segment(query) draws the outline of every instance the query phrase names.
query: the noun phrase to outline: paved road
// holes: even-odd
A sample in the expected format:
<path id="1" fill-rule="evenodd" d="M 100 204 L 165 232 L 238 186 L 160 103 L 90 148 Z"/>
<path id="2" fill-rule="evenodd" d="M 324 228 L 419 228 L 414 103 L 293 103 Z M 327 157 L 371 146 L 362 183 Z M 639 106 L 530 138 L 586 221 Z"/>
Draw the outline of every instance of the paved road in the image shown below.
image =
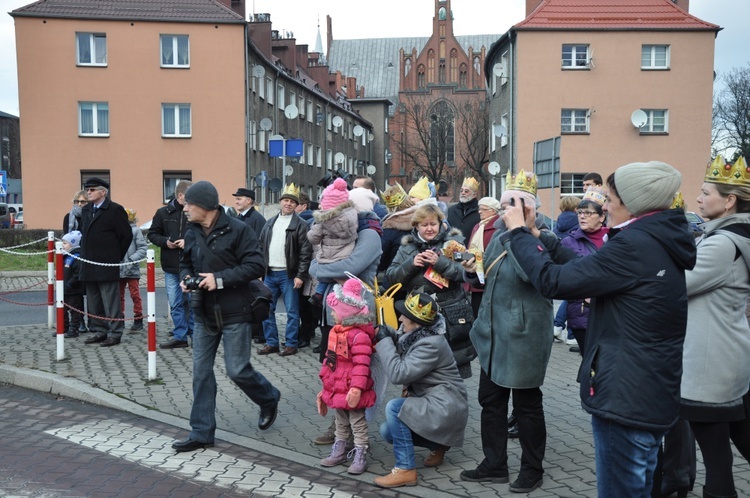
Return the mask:
<path id="1" fill-rule="evenodd" d="M 0 326 L 0 381 L 100 405 L 90 409 L 99 416 L 61 417 L 54 411 L 44 417 L 45 429 L 28 429 L 34 432 L 54 431 L 65 438 L 82 431 L 92 431 L 107 441 L 114 437 L 108 419 L 137 429 L 114 425 L 114 432 L 135 433 L 135 453 L 148 452 L 153 440 L 163 449 L 172 439 L 186 436 L 191 402 L 191 349 L 156 351 L 157 381 L 148 381 L 146 333 L 126 333 L 122 344 L 111 348 L 84 345 L 82 339 L 65 340 L 65 359 L 57 362 L 55 344 L 44 324 L 15 326 Z M 313 445 L 310 440 L 326 428 L 330 420 L 316 415 L 314 397 L 319 388 L 317 356 L 308 347 L 295 356 L 287 357 L 253 355 L 252 363 L 283 391 L 279 417 L 271 429 L 263 432 L 257 430 L 258 409 L 227 378 L 220 351 L 216 367 L 218 384 L 217 409 L 217 445 L 209 455 L 219 460 L 242 457 L 243 464 L 231 460 L 226 466 L 241 473 L 247 465 L 259 465 L 285 474 L 283 478 L 253 481 L 243 492 L 259 496 L 333 496 L 337 493 L 383 496 L 385 492 L 371 488 L 372 478 L 387 473 L 393 465 L 392 451 L 380 438 L 377 428 L 382 418 L 382 407 L 370 429 L 370 470 L 361 476 L 348 476 L 345 465 L 324 470 L 317 463 L 330 449 Z M 563 344 L 554 345 L 543 390 L 548 434 L 543 487 L 528 495 L 532 497 L 595 497 L 594 452 L 588 418 L 580 407 L 575 376 L 580 359 Z M 510 496 L 507 484 L 470 483 L 459 480 L 461 470 L 474 468 L 482 457 L 479 424 L 480 409 L 476 400 L 478 374 L 466 381 L 470 399 L 470 414 L 464 447 L 450 449 L 441 468 L 419 468 L 420 486 L 398 490 L 401 495 L 441 498 L 451 496 Z M 740 496 L 750 496 L 750 466 L 737 454 L 735 460 L 735 478 Z M 197 474 L 208 475 L 213 461 L 200 452 L 192 455 Z M 508 444 L 512 479 L 519 469 L 520 452 L 517 442 Z M 22 286 L 14 278 L 0 275 L 0 293 Z M 12 417 L 10 428 L 20 431 L 33 424 L 30 417 Z M 158 340 L 164 340 L 170 328 L 165 318 L 156 316 Z M 692 497 L 700 496 L 704 470 L 699 462 L 698 483 Z M 158 469 L 180 479 L 188 479 L 169 466 Z M 400 395 L 395 385 L 387 393 L 387 397 Z M 31 415 L 44 412 L 45 408 L 25 410 Z M 113 452 L 106 458 L 130 458 Z M 303 478 L 309 486 L 291 486 Z M 67 424 L 53 423 L 71 418 L 73 423 Z M 418 465 L 426 452 L 418 451 Z M 263 457 L 280 459 L 267 464 Z M 0 399 L 0 411 L 9 405 Z M 284 316 L 278 316 L 282 333 Z M 119 410 L 117 417 L 105 409 Z M 0 496 L 4 481 L 0 473 Z M 331 489 L 321 493 L 318 485 Z M 281 490 L 282 481 L 291 487 Z"/>

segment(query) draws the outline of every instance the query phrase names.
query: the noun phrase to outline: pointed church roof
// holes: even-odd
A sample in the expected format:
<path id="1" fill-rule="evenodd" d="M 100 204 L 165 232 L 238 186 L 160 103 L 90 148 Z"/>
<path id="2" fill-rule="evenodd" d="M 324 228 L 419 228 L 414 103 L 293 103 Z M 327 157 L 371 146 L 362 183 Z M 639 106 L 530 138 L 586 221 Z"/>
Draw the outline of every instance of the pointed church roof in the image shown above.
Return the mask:
<path id="1" fill-rule="evenodd" d="M 314 51 L 318 53 L 323 54 L 322 37 L 321 38 L 320 24 L 318 23 L 317 33 Z"/>
<path id="2" fill-rule="evenodd" d="M 527 29 L 575 29 L 598 30 L 602 29 L 663 30 L 720 30 L 719 26 L 701 20 L 675 5 L 671 0 L 619 0 L 617 2 L 607 1 L 577 0 L 545 0 L 526 18 L 513 27 L 518 30 Z"/>

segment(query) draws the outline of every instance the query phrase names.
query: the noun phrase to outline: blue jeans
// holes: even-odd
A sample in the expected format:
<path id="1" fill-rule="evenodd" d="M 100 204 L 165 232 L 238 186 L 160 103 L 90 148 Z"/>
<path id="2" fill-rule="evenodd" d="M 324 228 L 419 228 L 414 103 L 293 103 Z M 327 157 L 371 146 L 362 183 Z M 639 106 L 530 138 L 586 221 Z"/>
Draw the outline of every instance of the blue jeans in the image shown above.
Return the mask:
<path id="1" fill-rule="evenodd" d="M 403 404 L 407 398 L 394 398 L 388 402 L 385 409 L 386 420 L 380 425 L 380 432 L 385 441 L 393 445 L 395 461 L 395 467 L 402 469 L 410 470 L 416 468 L 413 435 L 412 430 L 397 417 Z"/>
<path id="2" fill-rule="evenodd" d="M 289 278 L 286 271 L 272 271 L 268 270 L 264 282 L 272 294 L 272 299 L 269 317 L 263 323 L 263 329 L 267 345 L 271 347 L 279 347 L 279 341 L 278 332 L 275 315 L 276 304 L 279 298 L 283 295 L 284 303 L 287 313 L 287 319 L 285 339 L 287 347 L 297 348 L 300 323 L 299 308 L 299 295 L 298 290 L 294 288 L 294 282 L 293 278 Z"/>
<path id="3" fill-rule="evenodd" d="M 174 327 L 173 334 L 174 340 L 187 341 L 187 336 L 193 334 L 194 324 L 194 316 L 189 300 L 190 293 L 183 293 L 180 284 L 179 274 L 164 272 L 165 285 L 169 302 L 170 312 Z"/>
<path id="4" fill-rule="evenodd" d="M 658 430 L 650 431 L 627 426 L 596 416 L 592 416 L 592 426 L 595 446 L 597 489 L 599 498 L 650 498 L 659 447 L 666 431 Z"/>
<path id="5" fill-rule="evenodd" d="M 213 444 L 216 426 L 215 414 L 217 387 L 214 371 L 215 358 L 219 344 L 223 339 L 223 349 L 227 376 L 256 404 L 262 408 L 274 405 L 280 397 L 280 392 L 260 373 L 253 368 L 250 362 L 252 343 L 249 323 L 240 323 L 226 324 L 218 334 L 211 334 L 207 332 L 202 321 L 198 315 L 195 324 L 193 343 L 193 394 L 194 398 L 190 418 L 191 431 L 190 439 Z"/>

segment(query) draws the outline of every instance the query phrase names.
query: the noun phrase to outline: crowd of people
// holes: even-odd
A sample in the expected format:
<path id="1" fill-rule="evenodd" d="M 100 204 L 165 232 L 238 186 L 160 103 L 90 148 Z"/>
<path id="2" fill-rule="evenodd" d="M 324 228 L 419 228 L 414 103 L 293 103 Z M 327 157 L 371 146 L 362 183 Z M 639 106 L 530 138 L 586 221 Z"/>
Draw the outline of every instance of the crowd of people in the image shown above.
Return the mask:
<path id="1" fill-rule="evenodd" d="M 372 179 L 359 176 L 351 185 L 339 178 L 328 183 L 317 205 L 291 183 L 280 194 L 280 212 L 266 221 L 255 208 L 255 191 L 240 187 L 235 194 L 236 217 L 223 210 L 215 187 L 207 181 L 178 183 L 173 198 L 156 212 L 146 238 L 159 247 L 174 331 L 162 349 L 193 347 L 193 404 L 188 437 L 172 445 L 179 452 L 213 446 L 216 427 L 214 362 L 219 344 L 223 342 L 227 375 L 259 408 L 259 430 L 269 429 L 276 419 L 281 393 L 249 361 L 253 341 L 259 355 L 290 356 L 311 345 L 318 327 L 321 388 L 315 400 L 322 417 L 332 410 L 331 426 L 313 442 L 332 447 L 320 464 L 328 468 L 348 462 L 350 475 L 366 472 L 372 412 L 385 408 L 379 436 L 393 448 L 394 470 L 372 482 L 383 488 L 418 485 L 415 446 L 429 449 L 422 466 L 440 466 L 450 448 L 462 446 L 470 408 L 464 379 L 472 375 L 471 361 L 478 358 L 482 461 L 459 476 L 468 482 L 509 483 L 510 492 L 527 493 L 543 485 L 546 436 L 543 384 L 554 340 L 569 340 L 582 357 L 577 380 L 583 409 L 590 415 L 595 450 L 597 489 L 599 497 L 685 496 L 695 482 L 695 441 L 707 467 L 703 497 L 737 497 L 732 474 L 732 443 L 747 460 L 750 456 L 750 328 L 745 312 L 750 292 L 750 171 L 742 157 L 730 164 L 719 155 L 709 166 L 696 202 L 705 221 L 696 241 L 683 212 L 680 172 L 659 161 L 622 165 L 604 181 L 592 172 L 583 197 L 563 196 L 554 232 L 538 216 L 537 177 L 523 171 L 508 173 L 501 198 L 479 197 L 480 185 L 473 177 L 464 179 L 457 202 L 449 208 L 437 199 L 435 186 L 424 176 L 408 193 L 398 182 L 379 195 Z M 134 212 L 110 201 L 107 181 L 92 177 L 73 198 L 73 207 L 63 220 L 65 250 L 66 338 L 92 331 L 84 343 L 114 346 L 122 340 L 126 288 L 133 299 L 133 331 L 142 328 L 138 264 L 147 249 Z M 369 288 L 378 274 L 384 287 L 401 284 L 393 310 L 398 316 L 398 330 L 377 320 L 379 305 Z M 388 401 L 378 399 L 376 372 L 403 389 L 402 396 Z M 507 447 L 509 437 L 519 437 L 522 459 L 512 482 Z M 279 298 L 286 308 L 286 334 L 280 339 L 275 311 Z M 268 312 L 258 317 L 258 284 L 268 290 Z M 563 300 L 556 317 L 552 299 Z"/>

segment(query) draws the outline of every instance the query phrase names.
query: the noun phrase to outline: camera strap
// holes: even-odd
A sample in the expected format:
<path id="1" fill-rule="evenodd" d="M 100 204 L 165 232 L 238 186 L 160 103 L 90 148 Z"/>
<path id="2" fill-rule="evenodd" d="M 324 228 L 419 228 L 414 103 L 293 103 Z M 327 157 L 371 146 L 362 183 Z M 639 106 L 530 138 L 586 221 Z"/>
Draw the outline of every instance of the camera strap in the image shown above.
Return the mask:
<path id="1" fill-rule="evenodd" d="M 228 268 L 228 265 L 222 263 L 211 251 L 206 243 L 202 234 L 196 234 L 196 238 L 201 250 L 204 254 L 203 258 L 205 260 L 212 272 L 216 272 Z"/>

